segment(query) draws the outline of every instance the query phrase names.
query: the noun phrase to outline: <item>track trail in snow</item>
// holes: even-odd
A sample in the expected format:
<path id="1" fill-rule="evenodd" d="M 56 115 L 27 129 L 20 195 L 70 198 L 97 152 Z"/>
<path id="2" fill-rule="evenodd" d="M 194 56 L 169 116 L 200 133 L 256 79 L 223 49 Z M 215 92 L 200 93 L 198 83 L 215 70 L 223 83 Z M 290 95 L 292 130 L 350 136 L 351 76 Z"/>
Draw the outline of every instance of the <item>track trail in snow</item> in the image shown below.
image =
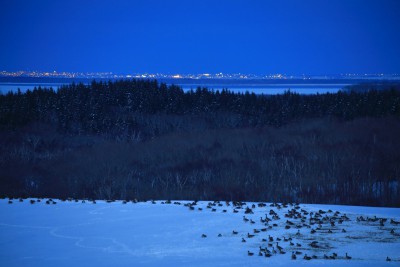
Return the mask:
<path id="1" fill-rule="evenodd" d="M 268 263 L 279 266 L 303 266 L 315 263 L 332 265 L 363 266 L 392 266 L 400 263 L 400 209 L 322 205 L 225 202 L 197 202 L 187 201 L 175 202 L 159 201 L 134 203 L 117 201 L 110 203 L 98 200 L 96 205 L 89 203 L 73 203 L 57 201 L 57 205 L 19 203 L 5 204 L 8 202 L 0 200 L 0 212 L 9 215 L 0 217 L 0 237 L 4 240 L 0 245 L 0 250 L 6 251 L 10 249 L 7 245 L 18 236 L 23 236 L 22 250 L 27 252 L 18 255 L 19 260 L 28 261 L 57 261 L 64 258 L 63 254 L 45 255 L 39 256 L 28 251 L 38 238 L 45 240 L 48 249 L 57 248 L 69 251 L 73 254 L 81 254 L 89 260 L 93 257 L 104 258 L 104 266 L 111 262 L 135 262 L 140 266 L 156 266 L 168 260 L 177 266 L 201 266 L 200 262 L 207 262 L 212 266 L 257 266 Z M 7 253 L 0 253 L 0 260 L 7 262 Z M 296 260 L 290 259 L 294 253 Z M 386 257 L 390 258 L 391 262 L 386 262 Z M 69 261 L 74 262 L 70 256 Z"/>

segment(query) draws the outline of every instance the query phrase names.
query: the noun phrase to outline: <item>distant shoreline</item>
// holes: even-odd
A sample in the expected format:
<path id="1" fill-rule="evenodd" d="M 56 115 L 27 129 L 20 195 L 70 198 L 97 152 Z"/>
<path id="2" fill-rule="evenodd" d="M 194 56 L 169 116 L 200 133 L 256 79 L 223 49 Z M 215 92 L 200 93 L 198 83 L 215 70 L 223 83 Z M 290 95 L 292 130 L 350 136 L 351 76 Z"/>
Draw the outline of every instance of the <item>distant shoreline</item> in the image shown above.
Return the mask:
<path id="1" fill-rule="evenodd" d="M 400 83 L 400 80 L 391 80 L 387 81 L 383 80 L 353 79 L 214 79 L 210 78 L 204 79 L 148 79 L 144 78 L 139 80 L 156 80 L 160 83 L 166 83 L 168 86 L 173 84 L 181 87 L 185 91 L 195 90 L 199 87 L 203 88 L 205 87 L 215 91 L 226 89 L 238 93 L 250 92 L 250 93 L 271 95 L 283 93 L 288 90 L 301 94 L 336 93 L 341 90 L 361 84 L 369 83 L 373 84 L 390 83 Z M 88 86 L 92 81 L 105 82 L 120 80 L 131 80 L 135 78 L 114 78 L 116 79 L 100 78 L 95 79 L 89 78 L 78 78 L 24 77 L 0 77 L 0 93 L 5 94 L 9 92 L 17 92 L 19 88 L 22 93 L 28 90 L 32 90 L 36 87 L 41 87 L 52 88 L 55 90 L 64 85 L 68 85 L 72 83 L 82 83 Z"/>

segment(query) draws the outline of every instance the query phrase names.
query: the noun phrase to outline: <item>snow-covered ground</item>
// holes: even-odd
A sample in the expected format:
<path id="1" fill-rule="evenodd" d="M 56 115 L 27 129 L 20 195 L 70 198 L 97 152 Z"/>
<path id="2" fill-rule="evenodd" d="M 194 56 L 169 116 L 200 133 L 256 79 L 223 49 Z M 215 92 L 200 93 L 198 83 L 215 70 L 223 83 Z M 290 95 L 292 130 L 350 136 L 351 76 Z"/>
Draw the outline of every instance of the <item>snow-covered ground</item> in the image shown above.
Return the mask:
<path id="1" fill-rule="evenodd" d="M 15 198 L 10 205 L 8 199 L 1 199 L 0 204 L 0 266 L 66 266 L 70 267 L 87 266 L 314 266 L 318 265 L 335 266 L 400 266 L 400 226 L 390 221 L 400 222 L 400 208 L 384 208 L 318 205 L 281 206 L 270 206 L 270 202 L 260 208 L 257 203 L 247 203 L 234 213 L 234 203 L 199 202 L 190 209 L 189 201 L 168 204 L 161 201 L 132 203 L 96 201 L 96 205 L 89 201 L 81 202 L 55 200 L 56 204 L 46 204 L 46 199 L 31 204 L 29 199 L 21 202 Z M 305 260 L 304 255 L 317 256 L 317 259 Z M 292 252 L 299 252 L 296 260 L 291 260 Z M 333 257 L 333 252 L 338 255 L 333 259 L 324 259 L 324 253 L 328 257 Z M 245 214 L 246 207 L 250 207 L 253 213 Z M 382 227 L 379 218 L 387 218 Z M 268 223 L 262 222 L 260 218 L 269 219 Z M 345 252 L 353 258 L 345 259 Z M 248 256 L 248 251 L 253 252 L 253 256 Z M 272 215 L 274 210 L 279 218 Z M 387 256 L 391 258 L 390 262 L 386 261 Z M 313 220 L 309 220 L 311 211 Z M 364 220 L 356 220 L 362 216 Z M 255 236 L 249 238 L 248 233 Z M 269 237 L 275 239 L 271 243 Z M 282 255 L 278 247 L 282 247 Z M 291 217 L 284 216 L 292 213 Z M 260 245 L 262 250 L 259 257 Z"/>

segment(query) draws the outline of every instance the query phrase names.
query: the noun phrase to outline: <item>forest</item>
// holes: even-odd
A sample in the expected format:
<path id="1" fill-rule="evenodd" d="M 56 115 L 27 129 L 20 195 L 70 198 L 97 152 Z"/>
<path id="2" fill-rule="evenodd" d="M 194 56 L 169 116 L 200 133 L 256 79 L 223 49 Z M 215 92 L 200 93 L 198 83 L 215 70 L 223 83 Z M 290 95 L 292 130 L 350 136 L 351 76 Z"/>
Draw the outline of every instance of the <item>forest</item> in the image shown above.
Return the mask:
<path id="1" fill-rule="evenodd" d="M 35 197 L 142 200 L 157 199 L 235 200 L 316 203 L 385 206 L 400 206 L 400 90 L 390 86 L 384 90 L 351 90 L 335 93 L 302 95 L 288 91 L 279 95 L 259 95 L 252 93 L 234 93 L 226 89 L 218 92 L 204 87 L 185 92 L 178 86 L 160 83 L 155 80 L 133 80 L 102 82 L 94 81 L 90 84 L 72 84 L 56 89 L 38 87 L 23 93 L 19 91 L 0 95 L 0 197 Z"/>

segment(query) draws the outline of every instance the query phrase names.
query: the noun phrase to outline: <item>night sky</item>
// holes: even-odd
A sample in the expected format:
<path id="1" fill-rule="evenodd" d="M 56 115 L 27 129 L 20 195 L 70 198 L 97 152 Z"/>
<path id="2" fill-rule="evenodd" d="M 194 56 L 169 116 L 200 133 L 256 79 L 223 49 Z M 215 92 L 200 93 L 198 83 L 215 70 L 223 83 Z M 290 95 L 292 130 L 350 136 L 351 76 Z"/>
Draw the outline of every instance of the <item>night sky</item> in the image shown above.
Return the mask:
<path id="1" fill-rule="evenodd" d="M 45 0 L 0 0 L 0 70 L 12 71 L 21 70 L 87 72 L 142 73 L 146 72 L 179 73 L 243 73 L 266 74 L 275 73 L 298 74 L 381 73 L 400 73 L 400 0 L 372 0 L 258 1 L 214 1 L 196 0 L 190 1 L 158 0 L 115 0 L 111 1 Z"/>

